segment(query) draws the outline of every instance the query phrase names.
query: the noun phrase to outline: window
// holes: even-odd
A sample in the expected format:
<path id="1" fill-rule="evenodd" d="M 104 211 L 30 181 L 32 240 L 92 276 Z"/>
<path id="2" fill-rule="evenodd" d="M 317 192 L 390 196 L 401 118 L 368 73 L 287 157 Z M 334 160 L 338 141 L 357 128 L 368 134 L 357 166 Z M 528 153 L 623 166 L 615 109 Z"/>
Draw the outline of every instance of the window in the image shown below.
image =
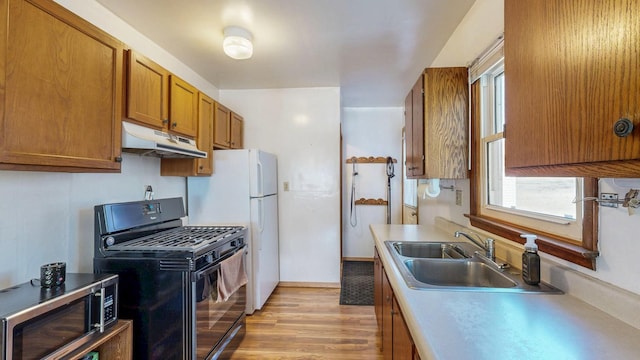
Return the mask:
<path id="1" fill-rule="evenodd" d="M 471 75 L 478 78 L 472 85 L 472 184 L 471 224 L 521 243 L 520 234 L 530 232 L 539 235 L 540 250 L 590 268 L 595 268 L 597 221 L 597 207 L 590 203 L 586 204 L 579 200 L 586 196 L 592 196 L 597 190 L 596 179 L 536 177 L 511 177 L 505 175 L 504 152 L 505 124 L 509 123 L 505 115 L 505 74 L 501 53 L 502 47 L 500 43 L 492 49 L 482 65 L 471 68 Z"/>

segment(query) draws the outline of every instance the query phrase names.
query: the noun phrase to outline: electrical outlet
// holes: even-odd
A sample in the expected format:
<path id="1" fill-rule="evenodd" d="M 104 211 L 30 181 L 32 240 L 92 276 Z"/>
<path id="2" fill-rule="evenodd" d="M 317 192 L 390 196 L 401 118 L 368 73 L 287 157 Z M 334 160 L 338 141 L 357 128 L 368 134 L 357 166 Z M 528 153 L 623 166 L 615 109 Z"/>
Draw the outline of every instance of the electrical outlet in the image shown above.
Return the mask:
<path id="1" fill-rule="evenodd" d="M 283 190 L 285 191 L 289 191 L 290 188 L 289 183 L 290 182 L 287 181 L 283 182 Z"/>
<path id="2" fill-rule="evenodd" d="M 455 204 L 458 206 L 462 206 L 462 190 L 456 190 L 455 193 Z"/>

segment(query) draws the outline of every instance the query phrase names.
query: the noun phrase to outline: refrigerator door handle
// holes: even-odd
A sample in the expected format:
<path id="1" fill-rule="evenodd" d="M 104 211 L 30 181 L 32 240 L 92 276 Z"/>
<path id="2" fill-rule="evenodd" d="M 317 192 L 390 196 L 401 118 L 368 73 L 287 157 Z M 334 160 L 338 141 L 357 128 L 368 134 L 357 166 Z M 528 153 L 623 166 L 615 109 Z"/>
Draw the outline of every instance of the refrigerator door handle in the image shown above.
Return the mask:
<path id="1" fill-rule="evenodd" d="M 258 196 L 264 196 L 264 183 L 263 166 L 259 159 L 258 159 L 257 163 L 258 175 L 257 183 L 258 187 Z"/>
<path id="2" fill-rule="evenodd" d="M 258 230 L 260 234 L 262 234 L 264 229 L 264 222 L 265 218 L 264 207 L 264 199 L 260 198 L 259 200 L 258 198 L 259 204 L 258 208 L 259 210 L 259 223 Z M 259 250 L 262 250 L 262 241 L 260 241 L 259 246 Z M 261 239 L 261 235 L 259 238 Z"/>

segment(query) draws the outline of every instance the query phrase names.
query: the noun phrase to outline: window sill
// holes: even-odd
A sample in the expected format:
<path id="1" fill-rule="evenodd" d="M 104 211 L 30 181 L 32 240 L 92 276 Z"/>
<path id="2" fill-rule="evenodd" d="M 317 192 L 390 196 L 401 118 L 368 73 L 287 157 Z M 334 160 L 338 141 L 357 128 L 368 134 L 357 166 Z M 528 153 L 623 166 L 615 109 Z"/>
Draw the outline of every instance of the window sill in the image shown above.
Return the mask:
<path id="1" fill-rule="evenodd" d="M 469 218 L 472 226 L 479 228 L 520 244 L 524 244 L 524 239 L 520 237 L 521 234 L 530 233 L 535 233 L 538 237 L 537 244 L 540 251 L 560 258 L 595 271 L 596 263 L 595 259 L 600 252 L 587 249 L 578 245 L 573 245 L 566 242 L 567 240 L 551 234 L 544 234 L 536 230 L 532 230 L 493 218 L 482 217 L 475 215 L 469 215 L 464 215 Z"/>

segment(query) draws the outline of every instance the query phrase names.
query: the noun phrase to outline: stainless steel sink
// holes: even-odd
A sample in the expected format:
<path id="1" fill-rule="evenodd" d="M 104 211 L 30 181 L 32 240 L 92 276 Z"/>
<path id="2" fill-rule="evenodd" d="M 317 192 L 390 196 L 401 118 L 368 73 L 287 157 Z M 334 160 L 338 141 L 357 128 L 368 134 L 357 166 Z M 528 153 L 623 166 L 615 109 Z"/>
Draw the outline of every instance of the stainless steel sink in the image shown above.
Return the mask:
<path id="1" fill-rule="evenodd" d="M 455 261 L 427 259 L 410 259 L 404 261 L 404 265 L 417 281 L 431 285 L 444 286 L 469 287 L 508 288 L 516 287 L 518 284 L 502 273 L 479 261 L 473 259 L 460 261 Z"/>
<path id="2" fill-rule="evenodd" d="M 464 243 L 453 243 L 431 242 L 403 242 L 397 241 L 391 243 L 393 250 L 401 256 L 415 258 L 441 258 L 458 259 L 471 257 L 475 249 L 469 247 L 472 247 Z"/>
<path id="3" fill-rule="evenodd" d="M 495 267 L 496 263 L 474 254 L 481 249 L 471 243 L 452 242 L 396 241 L 386 241 L 385 244 L 406 284 L 411 288 L 422 290 L 442 290 L 465 291 L 543 293 L 554 293 L 561 294 L 562 291 L 544 283 L 534 286 L 526 284 L 521 278 L 520 272 L 516 269 L 502 269 Z"/>

